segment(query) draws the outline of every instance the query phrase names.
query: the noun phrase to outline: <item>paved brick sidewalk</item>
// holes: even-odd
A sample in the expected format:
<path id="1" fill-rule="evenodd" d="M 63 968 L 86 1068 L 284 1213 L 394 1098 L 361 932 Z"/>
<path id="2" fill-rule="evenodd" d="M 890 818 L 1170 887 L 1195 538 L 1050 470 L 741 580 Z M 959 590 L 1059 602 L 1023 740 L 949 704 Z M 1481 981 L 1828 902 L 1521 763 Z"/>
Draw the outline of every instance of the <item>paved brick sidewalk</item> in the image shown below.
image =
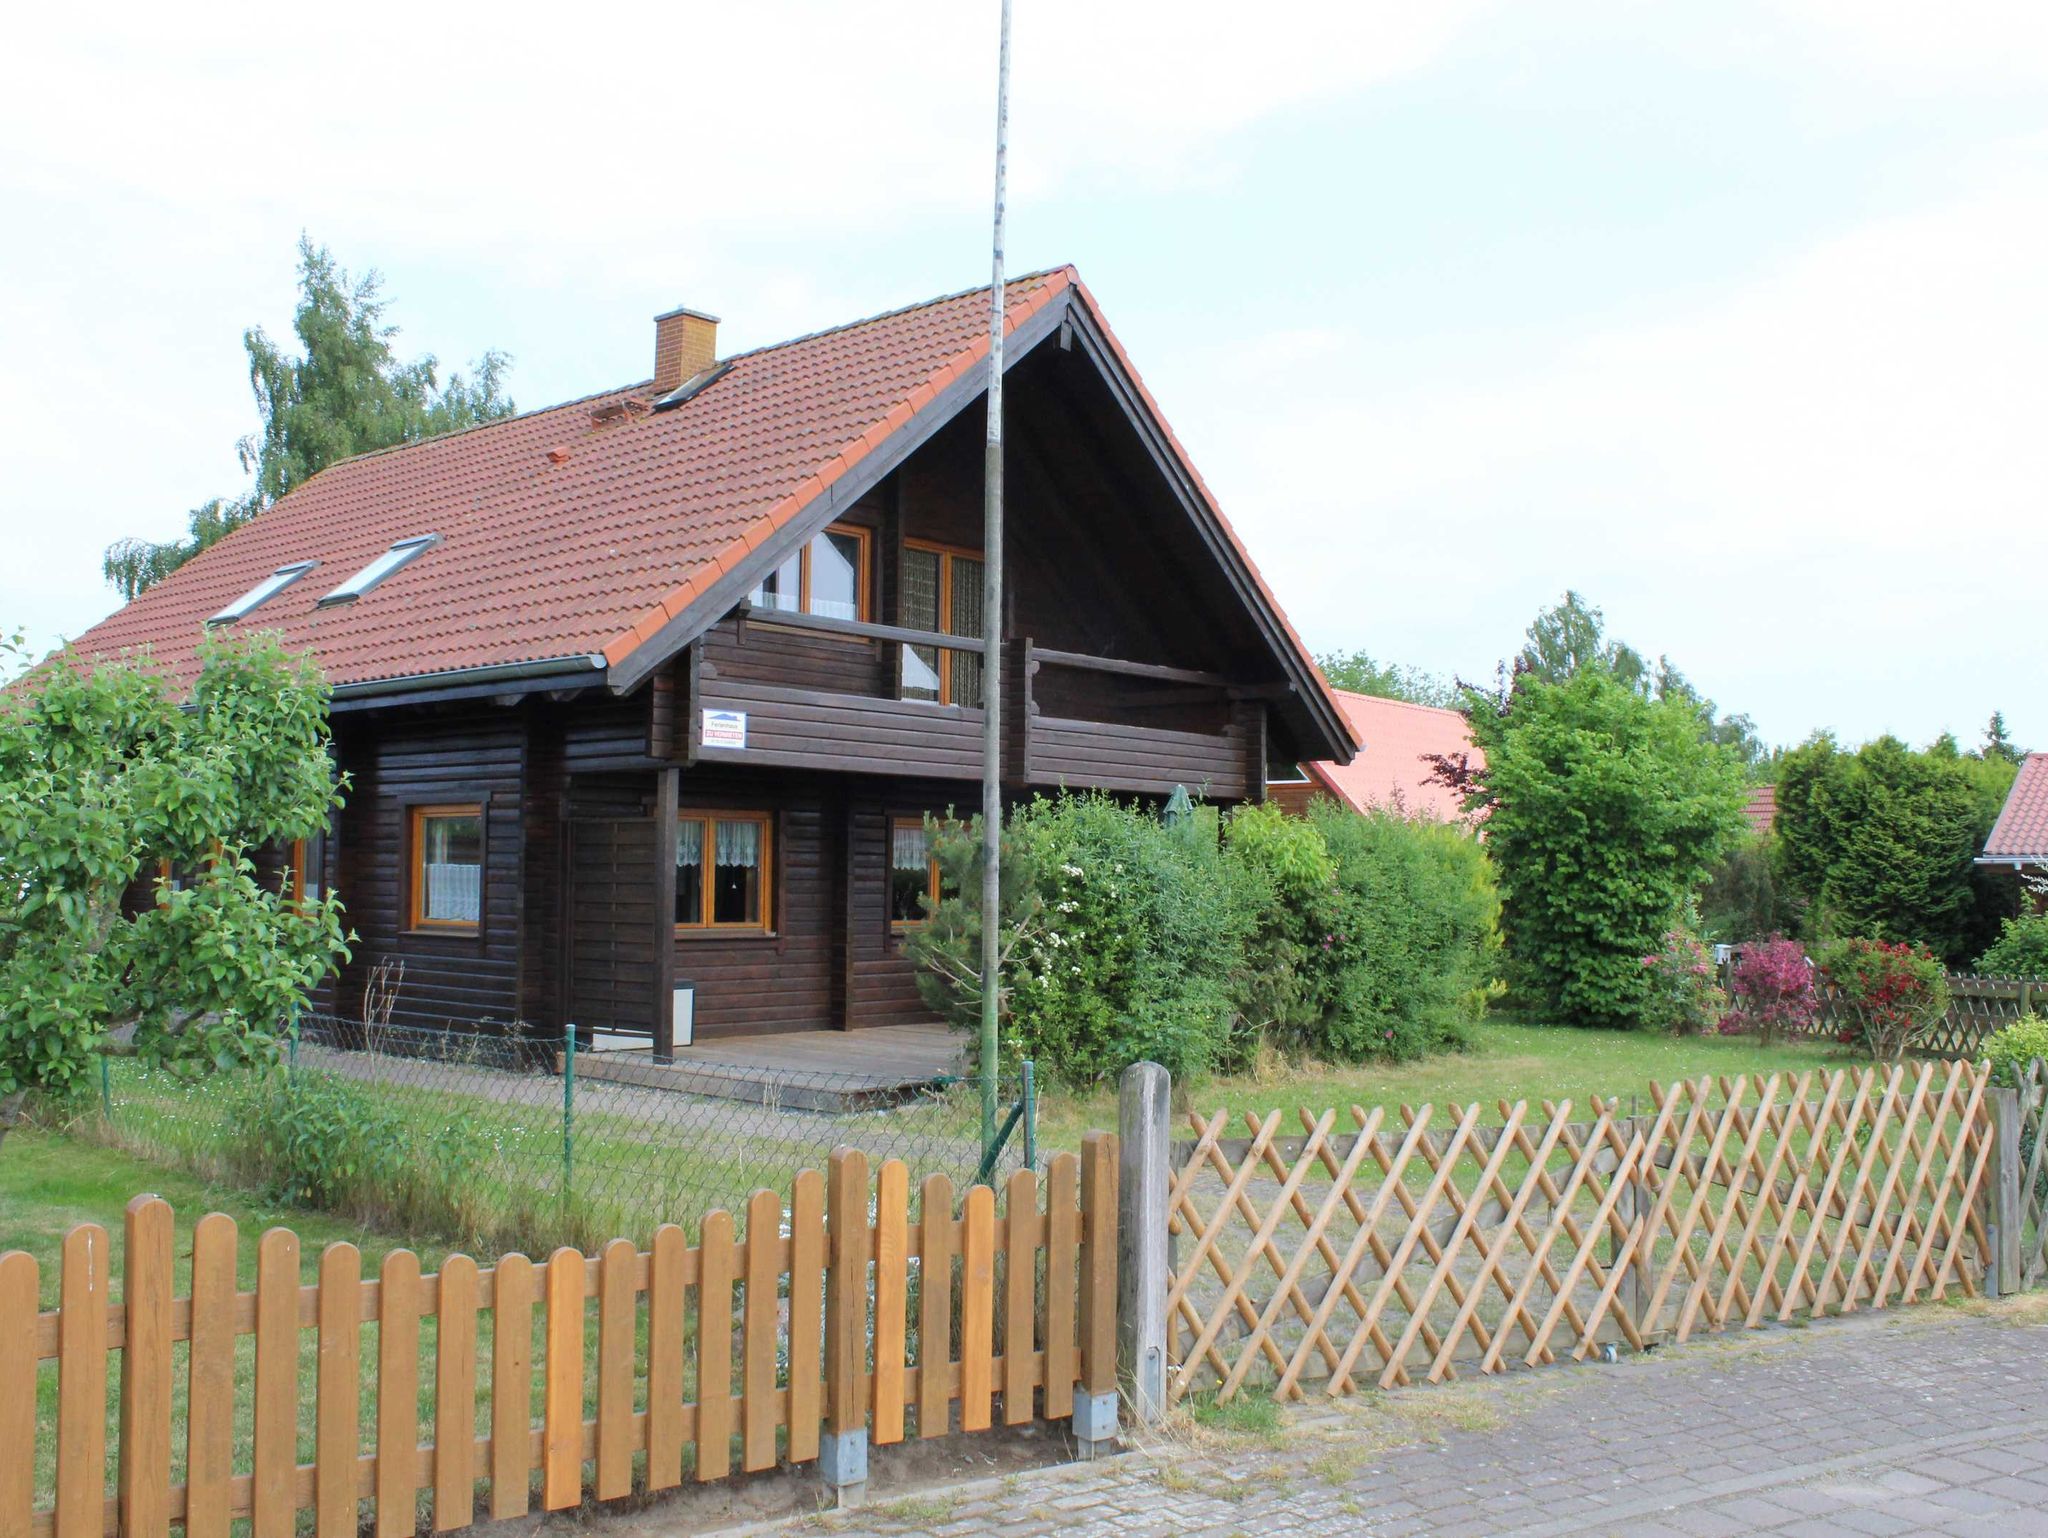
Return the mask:
<path id="1" fill-rule="evenodd" d="M 2048 1306 L 2034 1300 L 1989 1312 L 1936 1307 L 1697 1343 L 1608 1366 L 1565 1367 L 1485 1382 L 1370 1396 L 1337 1412 L 1289 1413 L 1280 1432 L 1265 1438 L 1190 1430 L 1106 1464 L 1049 1468 L 960 1490 L 788 1526 L 793 1532 L 1147 1538 L 1186 1534 L 1292 1535 L 1669 1534 L 1691 1538 L 1761 1532 L 1791 1535 L 2048 1535 Z"/>

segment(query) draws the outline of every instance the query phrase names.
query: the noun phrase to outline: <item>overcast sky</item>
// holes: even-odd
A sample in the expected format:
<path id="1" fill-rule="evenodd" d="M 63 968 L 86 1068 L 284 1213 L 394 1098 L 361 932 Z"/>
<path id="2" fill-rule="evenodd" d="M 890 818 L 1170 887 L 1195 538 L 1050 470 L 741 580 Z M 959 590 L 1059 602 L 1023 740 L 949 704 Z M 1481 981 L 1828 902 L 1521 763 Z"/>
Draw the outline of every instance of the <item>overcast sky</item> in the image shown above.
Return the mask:
<path id="1" fill-rule="evenodd" d="M 1690 3 L 1016 0 L 1010 248 L 1013 271 L 1075 261 L 1308 643 L 1477 677 L 1513 647 L 1535 608 L 1575 585 L 1641 650 L 1668 655 L 1725 708 L 1750 711 L 1768 738 L 1978 735 L 1996 707 L 2022 742 L 2048 748 L 2048 516 L 2048 7 L 2037 0 L 1694 0 Z M 722 350 L 760 344 L 985 280 L 996 0 L 559 7 L 271 4 L 30 7 L 9 25 L 9 89 L 0 95 L 0 446 L 6 461 L 0 627 L 54 643 L 112 610 L 99 555 L 121 535 L 174 536 L 190 506 L 242 486 L 232 444 L 255 424 L 239 335 L 251 322 L 288 335 L 299 231 L 384 274 L 402 350 L 459 366 L 490 346 L 511 352 L 516 400 L 535 407 L 647 375 L 655 311 L 681 302 L 722 315 Z"/>

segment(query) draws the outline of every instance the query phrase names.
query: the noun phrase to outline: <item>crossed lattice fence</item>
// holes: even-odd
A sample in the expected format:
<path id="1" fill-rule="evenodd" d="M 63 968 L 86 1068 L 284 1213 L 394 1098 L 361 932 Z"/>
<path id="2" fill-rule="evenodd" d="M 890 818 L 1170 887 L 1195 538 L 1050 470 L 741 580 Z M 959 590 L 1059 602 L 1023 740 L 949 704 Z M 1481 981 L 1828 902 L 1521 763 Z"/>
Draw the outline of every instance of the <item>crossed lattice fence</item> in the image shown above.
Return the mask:
<path id="1" fill-rule="evenodd" d="M 1226 1114 L 1189 1117 L 1195 1141 L 1177 1146 L 1169 1204 L 1174 1257 L 1168 1295 L 1170 1396 L 1211 1389 L 1227 1399 L 1252 1381 L 1294 1398 L 1313 1380 L 1333 1394 L 1585 1356 L 1614 1341 L 1638 1349 L 1663 1339 L 1979 1291 L 1989 1248 L 1979 1197 L 1995 1147 L 1984 1065 L 1925 1062 L 1912 1066 L 1652 1085 L 1646 1115 L 1595 1097 L 1590 1120 L 1576 1120 L 1570 1103 L 1500 1105 L 1498 1124 L 1482 1125 L 1482 1107 L 1353 1110 L 1342 1133 L 1335 1112 L 1301 1117 L 1302 1135 L 1282 1137 L 1282 1113 L 1245 1117 L 1248 1136 L 1233 1138 Z"/>
<path id="2" fill-rule="evenodd" d="M 2018 1076 L 2019 1127 L 2017 1155 L 2021 1236 L 2019 1246 L 2020 1287 L 2033 1288 L 2048 1280 L 2048 1063 L 2036 1058 Z"/>
<path id="3" fill-rule="evenodd" d="M 2048 980 L 1950 973 L 1947 979 L 1951 1001 L 1942 1018 L 1914 1037 L 1909 1046 L 1915 1053 L 1946 1058 L 1973 1058 L 1981 1054 L 1988 1037 L 2048 1006 Z M 1862 1009 L 1844 996 L 1838 987 L 1823 977 L 1816 988 L 1817 1007 L 1810 1024 L 1790 1030 L 1788 1034 L 1819 1039 L 1855 1041 L 1863 1035 Z"/>

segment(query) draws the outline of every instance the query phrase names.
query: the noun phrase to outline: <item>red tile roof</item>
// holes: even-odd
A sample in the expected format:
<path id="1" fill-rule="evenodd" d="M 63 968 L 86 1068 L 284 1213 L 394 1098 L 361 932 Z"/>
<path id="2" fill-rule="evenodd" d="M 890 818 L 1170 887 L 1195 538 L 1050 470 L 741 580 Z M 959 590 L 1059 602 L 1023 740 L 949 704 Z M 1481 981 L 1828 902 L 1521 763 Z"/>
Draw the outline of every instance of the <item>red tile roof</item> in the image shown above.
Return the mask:
<path id="1" fill-rule="evenodd" d="M 1464 815 L 1461 799 L 1455 791 L 1433 781 L 1434 766 L 1426 755 L 1468 753 L 1475 767 L 1484 765 L 1484 756 L 1473 743 L 1467 722 L 1459 712 L 1341 690 L 1332 691 L 1361 747 L 1351 764 L 1319 762 L 1304 766 L 1324 788 L 1359 811 L 1393 806 L 1410 814 L 1452 821 Z"/>
<path id="2" fill-rule="evenodd" d="M 1768 834 L 1774 830 L 1777 807 L 1774 785 L 1764 785 L 1754 790 L 1744 808 L 1744 814 L 1753 832 L 1760 834 Z"/>
<path id="3" fill-rule="evenodd" d="M 679 409 L 595 421 L 602 409 L 649 397 L 649 381 L 330 467 L 74 642 L 89 657 L 149 645 L 172 679 L 184 683 L 196 669 L 191 648 L 206 620 L 282 564 L 316 558 L 321 564 L 242 624 L 277 631 L 291 648 L 309 648 L 337 686 L 596 653 L 615 663 L 987 351 L 985 287 L 735 357 L 725 376 Z M 319 610 L 317 601 L 397 540 L 438 533 L 441 544 L 358 602 Z M 1008 285 L 1011 328 L 1074 281 L 1071 268 L 1022 277 Z"/>
<path id="4" fill-rule="evenodd" d="M 2048 865 L 2048 753 L 2032 753 L 2023 761 L 2000 815 L 1986 843 L 1983 854 L 1986 859 Z"/>
<path id="5" fill-rule="evenodd" d="M 987 353 L 985 287 L 731 358 L 728 373 L 681 408 L 645 414 L 616 410 L 651 395 L 647 381 L 426 442 L 334 464 L 73 643 L 86 656 L 149 646 L 174 680 L 188 680 L 202 623 L 282 564 L 317 558 L 319 566 L 243 622 L 313 652 L 333 683 L 350 684 L 594 653 L 615 663 Z M 316 602 L 397 540 L 438 533 L 442 543 L 359 602 L 319 610 Z M 1025 276 L 1007 285 L 1011 330 L 1077 280 L 1069 268 Z"/>

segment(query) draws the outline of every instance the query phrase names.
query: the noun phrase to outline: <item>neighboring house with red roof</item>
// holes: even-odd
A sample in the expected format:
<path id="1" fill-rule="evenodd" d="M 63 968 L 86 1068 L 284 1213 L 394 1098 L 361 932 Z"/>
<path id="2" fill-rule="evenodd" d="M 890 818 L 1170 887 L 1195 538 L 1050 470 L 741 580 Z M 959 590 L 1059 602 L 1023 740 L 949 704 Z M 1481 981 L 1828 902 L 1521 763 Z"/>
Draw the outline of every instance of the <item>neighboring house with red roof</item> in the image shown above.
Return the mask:
<path id="1" fill-rule="evenodd" d="M 1752 832 L 1759 836 L 1769 835 L 1774 831 L 1777 812 L 1775 785 L 1764 785 L 1754 788 L 1744 808 L 1744 815 Z"/>
<path id="2" fill-rule="evenodd" d="M 203 630 L 270 630 L 313 655 L 334 686 L 334 754 L 351 787 L 329 835 L 292 855 L 308 887 L 336 890 L 360 939 L 348 968 L 316 1002 L 348 1014 L 380 963 L 404 963 L 399 1024 L 510 1022 L 645 1034 L 666 1052 L 686 1000 L 699 1038 L 923 1019 L 903 941 L 937 875 L 923 848 L 922 817 L 979 800 L 984 399 L 989 304 L 985 288 L 721 359 L 714 318 L 684 309 L 656 318 L 654 378 L 541 411 L 333 465 L 76 641 L 87 657 L 147 647 L 175 682 L 189 681 Z M 1349 725 L 1072 267 L 1019 277 L 1006 290 L 1005 781 L 1012 797 L 1064 785 L 1161 798 L 1180 784 L 1225 804 L 1261 796 L 1268 757 L 1345 764 L 1354 750 Z"/>
<path id="3" fill-rule="evenodd" d="M 1303 812 L 1318 795 L 1328 796 L 1360 812 L 1388 806 L 1412 815 L 1450 822 L 1464 817 L 1460 794 L 1436 780 L 1434 756 L 1467 755 L 1475 768 L 1484 765 L 1484 757 L 1473 742 L 1467 722 L 1460 712 L 1342 690 L 1333 690 L 1359 747 L 1351 759 L 1276 763 L 1268 778 L 1268 798 L 1293 812 Z"/>
<path id="4" fill-rule="evenodd" d="M 2028 755 L 2021 764 L 2001 812 L 1976 863 L 1981 866 L 2009 868 L 2020 876 L 2048 879 L 2048 753 L 2037 752 Z"/>

